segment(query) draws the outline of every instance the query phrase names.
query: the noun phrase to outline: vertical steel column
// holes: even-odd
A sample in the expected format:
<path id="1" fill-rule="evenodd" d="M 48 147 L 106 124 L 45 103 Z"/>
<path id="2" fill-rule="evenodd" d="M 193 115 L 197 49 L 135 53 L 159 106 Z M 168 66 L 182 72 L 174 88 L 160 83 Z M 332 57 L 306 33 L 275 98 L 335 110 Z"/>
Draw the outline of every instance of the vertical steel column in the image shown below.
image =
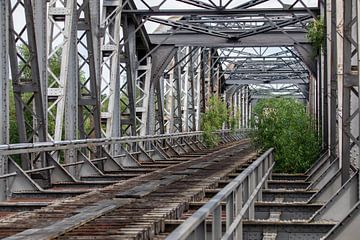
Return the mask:
<path id="1" fill-rule="evenodd" d="M 206 63 L 205 80 L 205 101 L 204 105 L 206 110 L 206 108 L 210 97 L 212 92 L 211 91 L 212 85 L 211 80 L 212 82 L 212 70 L 211 66 L 212 62 L 212 54 L 211 49 L 207 49 L 207 51 L 206 55 L 207 59 L 205 63 Z"/>
<path id="2" fill-rule="evenodd" d="M 330 159 L 331 161 L 335 160 L 337 153 L 336 154 L 337 134 L 336 122 L 337 120 L 337 78 L 337 40 L 336 27 L 337 29 L 336 16 L 337 12 L 336 5 L 336 0 L 327 0 L 327 13 L 326 17 L 327 33 L 327 71 L 327 87 L 328 97 L 327 95 L 328 103 L 328 124 L 327 126 L 329 139 L 328 140 Z"/>
<path id="3" fill-rule="evenodd" d="M 148 116 L 148 120 L 149 122 L 147 126 L 147 135 L 155 135 L 156 116 L 155 97 L 156 99 L 155 92 L 155 86 L 154 82 L 151 82 L 149 90 L 149 99 Z"/>
<path id="4" fill-rule="evenodd" d="M 105 58 L 103 65 L 103 71 L 109 71 L 109 77 L 108 102 L 108 106 L 106 114 L 102 113 L 106 116 L 106 137 L 121 137 L 120 107 L 120 68 L 121 48 L 120 44 L 121 22 L 121 13 L 120 9 L 122 6 L 122 0 L 117 1 L 107 2 L 103 2 L 103 15 L 104 33 L 102 50 L 103 48 L 103 56 L 109 54 L 109 65 L 105 63 Z M 118 155 L 119 151 L 118 146 L 114 146 L 112 150 L 114 155 Z M 106 75 L 103 72 L 103 77 Z"/>
<path id="5" fill-rule="evenodd" d="M 241 89 L 241 128 L 245 128 L 245 87 L 244 85 Z"/>
<path id="6" fill-rule="evenodd" d="M 341 3 L 343 1 L 338 1 L 337 13 L 339 18 L 342 17 L 343 21 L 343 26 L 341 26 L 341 31 L 338 38 L 338 50 L 343 51 L 338 54 L 338 81 L 340 89 L 339 90 L 339 108 L 340 112 L 339 123 L 341 130 L 339 133 L 339 157 L 341 161 L 342 183 L 343 184 L 349 179 L 350 175 L 350 149 L 351 151 L 350 142 L 350 121 L 351 123 L 350 114 L 350 88 L 345 84 L 351 71 L 351 43 L 348 37 L 351 36 L 352 7 L 351 1 L 345 1 Z M 344 35 L 340 36 L 341 32 Z"/>
<path id="7" fill-rule="evenodd" d="M 164 103 L 163 84 L 163 77 L 161 77 L 159 81 L 155 84 L 156 102 L 156 108 L 157 106 L 156 113 L 156 124 L 157 128 L 156 129 L 156 133 L 163 134 L 165 133 L 164 122 L 164 115 L 163 111 L 164 107 Z"/>
<path id="8" fill-rule="evenodd" d="M 9 33 L 8 31 L 9 27 L 8 23 L 9 13 L 8 9 L 9 7 L 9 1 L 1 1 L 0 4 L 0 68 L 0 118 L 0 144 L 9 144 L 9 79 L 8 68 L 9 64 L 8 57 L 8 41 Z M 5 200 L 7 195 L 7 188 L 6 190 L 7 183 L 7 179 L 0 179 L 0 201 Z M 0 155 L 0 176 L 8 173 L 7 157 Z"/>
<path id="9" fill-rule="evenodd" d="M 79 130 L 80 138 L 101 138 L 100 118 L 100 101 L 99 97 L 100 93 L 100 49 L 99 32 L 100 10 L 99 1 L 93 0 L 83 2 L 78 11 L 81 9 L 84 15 L 84 26 L 79 27 L 79 35 L 78 39 L 79 49 L 78 53 L 79 59 L 79 124 Z M 86 46 L 86 50 L 82 52 L 81 48 Z M 85 37 L 87 41 L 83 41 Z"/>
<path id="10" fill-rule="evenodd" d="M 151 70 L 152 66 L 151 63 L 151 59 L 149 56 L 146 61 L 146 65 L 141 66 L 140 65 L 138 70 L 142 72 L 138 74 L 138 76 L 136 84 L 136 92 L 140 93 L 136 95 L 136 105 L 139 105 L 141 109 L 140 111 L 141 113 L 141 119 L 137 119 L 139 122 L 139 134 L 142 136 L 146 135 L 146 131 L 148 123 L 149 96 L 151 77 Z"/>
<path id="11" fill-rule="evenodd" d="M 174 117 L 175 105 L 175 101 L 174 96 L 175 98 L 174 89 L 174 59 L 172 59 L 172 60 L 168 67 L 168 68 L 172 69 L 168 72 L 168 74 L 164 79 L 164 86 L 165 84 L 164 91 L 164 95 L 166 99 L 166 103 L 164 107 L 164 115 L 165 113 L 164 119 L 166 122 L 166 133 L 173 133 L 174 131 Z"/>
<path id="12" fill-rule="evenodd" d="M 67 1 L 65 6 L 69 13 L 65 15 L 64 26 L 64 40 L 65 42 L 63 46 L 61 59 L 60 82 L 63 83 L 64 99 L 58 106 L 56 116 L 55 135 L 55 139 L 61 139 L 63 124 L 65 128 L 64 135 L 66 140 L 78 139 L 78 104 L 79 82 L 79 72 L 77 40 L 77 4 L 73 1 Z M 77 153 L 73 150 L 65 151 L 65 163 L 73 163 L 77 161 Z M 73 174 L 75 173 L 75 169 L 73 168 L 69 170 Z"/>
<path id="13" fill-rule="evenodd" d="M 184 64 L 182 64 L 182 72 L 183 72 L 181 80 L 181 88 L 182 102 L 181 100 L 182 105 L 183 117 L 182 121 L 183 125 L 183 128 L 182 128 L 184 132 L 188 132 L 189 130 L 189 106 L 188 108 L 189 100 L 189 96 L 188 92 L 189 86 L 189 65 L 191 64 L 187 63 L 192 59 L 188 56 L 185 60 Z M 189 47 L 184 47 L 182 50 L 184 56 L 188 55 L 189 51 Z"/>
<path id="14" fill-rule="evenodd" d="M 124 29 L 126 29 L 124 32 L 124 38 L 127 40 L 125 46 L 125 50 L 127 59 L 127 63 L 126 67 L 127 69 L 126 73 L 127 79 L 127 92 L 128 104 L 127 109 L 128 119 L 121 121 L 122 126 L 126 128 L 130 128 L 130 135 L 135 136 L 136 134 L 136 118 L 135 95 L 135 83 L 137 70 L 136 65 L 136 42 L 135 29 L 135 25 L 130 16 L 126 16 L 124 19 Z M 128 124 L 125 123 L 128 122 Z"/>
<path id="15" fill-rule="evenodd" d="M 357 24 L 357 65 L 358 83 L 358 89 L 360 89 L 360 4 L 357 0 L 356 8 Z M 359 169 L 360 166 L 360 155 L 359 153 L 357 160 L 357 165 Z M 360 178 L 358 179 L 359 183 L 358 181 L 359 190 L 358 188 L 359 200 L 360 198 Z M 358 122 L 359 136 L 360 134 L 360 116 Z M 358 108 L 360 108 L 360 96 L 358 99 Z M 360 148 L 359 146 L 359 150 L 360 152 Z M 360 93 L 360 90 L 359 91 Z"/>
<path id="16" fill-rule="evenodd" d="M 197 51 L 197 56 L 195 66 L 196 66 L 195 73 L 195 77 L 194 82 L 195 80 L 194 87 L 195 87 L 194 92 L 194 108 L 195 106 L 194 113 L 194 125 L 193 130 L 198 131 L 200 130 L 200 124 L 201 118 L 200 120 L 201 112 L 201 97 L 202 99 L 201 92 L 201 86 L 202 76 L 201 78 L 202 67 L 201 63 L 202 59 L 202 55 L 203 49 L 199 48 Z"/>
<path id="17" fill-rule="evenodd" d="M 33 5 L 34 24 L 36 47 L 37 45 L 37 52 L 39 69 L 40 85 L 42 90 L 42 94 L 44 114 L 44 118 L 45 122 L 43 123 L 46 129 L 48 129 L 48 125 L 47 110 L 48 107 L 47 100 L 48 99 L 47 94 L 48 81 L 47 72 L 47 29 L 47 5 L 46 1 L 33 1 L 32 0 Z M 38 119 L 35 119 L 33 126 L 36 130 L 41 124 Z M 39 140 L 37 136 L 35 136 L 35 141 Z"/>
<path id="18" fill-rule="evenodd" d="M 179 48 L 176 53 L 174 57 L 175 66 L 174 71 L 174 92 L 175 96 L 174 101 L 175 99 L 174 114 L 174 126 L 177 132 L 182 132 L 183 121 L 182 120 L 182 99 L 181 94 L 182 96 L 182 78 L 181 76 L 182 68 L 180 60 L 181 60 L 181 49 Z"/>
<path id="19" fill-rule="evenodd" d="M 239 107 L 238 98 L 238 87 L 237 89 L 233 95 L 232 100 L 233 98 L 233 115 L 234 119 L 237 119 Z M 238 127 L 237 124 L 238 126 L 237 122 L 235 127 Z"/>
<path id="20" fill-rule="evenodd" d="M 322 112 L 322 101 L 321 103 L 322 97 L 322 80 L 321 75 L 322 77 L 321 61 L 321 57 L 318 57 L 317 62 L 317 67 L 316 86 L 316 126 L 317 131 L 319 134 L 321 130 Z"/>
<path id="21" fill-rule="evenodd" d="M 62 50 L 61 60 L 60 81 L 63 85 L 63 96 L 58 105 L 56 114 L 55 133 L 54 139 L 58 140 L 62 139 L 62 130 L 64 125 L 65 140 L 70 140 L 77 139 L 78 125 L 78 84 L 79 78 L 78 74 L 77 41 L 77 19 L 76 2 L 67 0 L 65 8 L 69 14 L 65 14 L 64 27 L 64 42 Z M 75 161 L 75 156 L 72 154 L 65 158 L 66 163 L 70 163 Z"/>
<path id="22" fill-rule="evenodd" d="M 238 128 L 242 128 L 241 121 L 242 115 L 241 110 L 242 112 L 242 107 L 241 103 L 242 105 L 241 96 L 241 85 L 237 93 L 238 97 L 238 116 L 237 114 L 238 120 Z"/>
<path id="23" fill-rule="evenodd" d="M 245 117 L 244 122 L 245 120 L 244 124 L 244 127 L 247 128 L 248 128 L 249 112 L 249 90 L 248 86 L 245 86 L 244 91 L 245 91 L 244 94 L 244 104 L 245 110 L 244 119 Z"/>
<path id="24" fill-rule="evenodd" d="M 60 70 L 54 69 L 49 65 L 47 70 L 49 78 L 47 89 L 48 95 L 48 106 L 47 110 L 48 116 L 48 123 L 54 126 L 54 130 L 50 132 L 51 138 L 58 141 L 64 139 L 76 139 L 78 130 L 77 119 L 78 114 L 77 110 L 78 100 L 78 82 L 77 47 L 77 21 L 76 4 L 72 1 L 63 2 L 59 0 L 51 0 L 48 5 L 48 55 L 47 60 L 50 62 L 59 58 L 60 66 Z"/>
<path id="25" fill-rule="evenodd" d="M 15 5 L 12 9 L 9 5 L 9 26 L 10 30 L 9 39 L 9 48 L 11 72 L 15 102 L 17 122 L 17 126 L 19 134 L 19 142 L 46 141 L 47 139 L 46 118 L 44 106 L 43 92 L 41 80 L 38 56 L 38 47 L 36 41 L 36 31 L 34 23 L 34 11 L 32 0 L 18 0 L 10 3 Z M 31 160 L 25 153 L 22 157 L 22 168 L 27 169 L 32 167 L 36 160 L 42 160 L 40 164 L 44 164 L 44 159 L 36 156 Z M 25 26 L 21 26 L 20 30 L 14 27 L 13 20 L 19 12 L 23 7 L 23 13 L 25 16 Z M 25 118 L 25 111 L 31 115 L 31 120 Z M 28 52 L 28 60 L 24 55 Z M 23 36 L 26 31 L 27 36 Z M 18 49 L 21 45 L 22 49 Z"/>
<path id="26" fill-rule="evenodd" d="M 195 130 L 195 123 L 196 119 L 195 110 L 195 97 L 196 99 L 195 92 L 195 86 L 196 88 L 195 80 L 196 82 L 195 75 L 195 66 L 194 55 L 196 54 L 190 54 L 190 60 L 188 65 L 189 79 L 188 87 L 187 92 L 188 96 L 188 100 L 190 104 L 187 108 L 188 116 L 186 120 L 188 121 L 188 131 L 191 131 Z M 189 51 L 191 52 L 195 49 L 193 47 L 189 47 Z"/>
<path id="27" fill-rule="evenodd" d="M 328 94 L 327 81 L 327 66 L 328 66 L 326 62 L 327 61 L 326 56 L 326 43 L 327 39 L 324 40 L 323 52 L 322 50 L 320 55 L 321 63 L 321 95 L 322 103 L 321 107 L 322 111 L 321 128 L 322 138 L 322 145 L 324 149 L 328 149 L 328 125 L 327 127 L 328 121 L 328 97 L 327 99 Z M 323 16 L 326 23 L 327 23 L 327 14 L 328 16 L 326 2 L 321 2 L 320 5 L 321 12 L 321 16 Z M 328 25 L 330 29 L 331 27 L 331 23 Z"/>
<path id="28" fill-rule="evenodd" d="M 201 63 L 200 70 L 200 98 L 199 96 L 200 104 L 200 111 L 201 113 L 205 112 L 206 106 L 206 67 L 207 67 L 206 65 L 208 53 L 206 49 L 201 53 L 201 60 L 200 65 Z"/>
<path id="29" fill-rule="evenodd" d="M 249 104 L 248 119 L 248 128 L 251 128 L 251 123 L 252 109 L 252 105 L 250 95 L 249 96 Z"/>

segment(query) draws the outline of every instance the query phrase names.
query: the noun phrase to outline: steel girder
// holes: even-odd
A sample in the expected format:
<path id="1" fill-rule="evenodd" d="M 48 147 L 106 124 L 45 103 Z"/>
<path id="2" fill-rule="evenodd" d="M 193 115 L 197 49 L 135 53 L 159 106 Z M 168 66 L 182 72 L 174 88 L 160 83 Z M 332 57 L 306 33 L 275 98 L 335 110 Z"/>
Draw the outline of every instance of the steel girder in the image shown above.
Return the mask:
<path id="1" fill-rule="evenodd" d="M 44 31 L 47 27 L 42 14 L 46 13 L 46 3 L 27 0 L 19 0 L 17 1 L 12 1 L 9 7 L 9 26 L 10 30 L 9 39 L 9 51 L 11 72 L 15 103 L 17 121 L 17 125 L 19 136 L 19 142 L 47 141 L 46 94 L 44 87 L 46 85 L 46 59 L 43 57 L 46 56 L 46 41 Z M 24 169 L 29 169 L 35 164 L 43 165 L 45 160 L 42 156 L 29 156 L 25 153 L 22 157 L 22 165 Z M 25 18 L 24 25 L 19 28 L 19 26 L 15 27 L 14 19 L 16 14 L 22 14 Z"/>
<path id="2" fill-rule="evenodd" d="M 175 10 L 162 8 L 162 5 L 152 8 L 148 6 L 143 9 L 128 11 L 124 11 L 124 14 L 134 14 L 144 17 L 148 20 L 168 27 L 165 32 L 164 30 L 150 34 L 150 40 L 155 44 L 173 44 L 177 46 L 205 46 L 213 48 L 220 52 L 219 55 L 223 58 L 222 65 L 227 68 L 230 64 L 229 59 L 243 60 L 239 57 L 248 57 L 251 61 L 255 54 L 231 56 L 221 56 L 222 49 L 226 48 L 255 47 L 283 47 L 298 62 L 305 74 L 298 73 L 298 66 L 291 65 L 290 60 L 282 60 L 287 69 L 291 71 L 288 75 L 274 72 L 253 74 L 249 79 L 245 70 L 241 71 L 230 69 L 231 75 L 224 72 L 219 72 L 218 75 L 225 78 L 230 85 L 235 84 L 235 80 L 240 79 L 245 82 L 239 81 L 239 84 L 276 83 L 298 83 L 305 97 L 308 98 L 308 88 L 301 83 L 309 83 L 309 71 L 316 76 L 316 62 L 310 57 L 311 53 L 311 47 L 308 40 L 305 35 L 306 31 L 305 26 L 309 20 L 314 18 L 319 13 L 318 8 L 312 8 L 308 7 L 302 3 L 301 8 L 294 8 L 297 2 L 289 5 L 284 4 L 280 1 L 283 9 L 271 9 L 247 8 L 266 1 L 251 1 L 236 7 L 230 2 L 221 6 L 213 5 L 212 7 L 200 1 L 181 1 L 187 4 L 196 6 L 199 8 L 194 10 L 184 9 Z M 168 14 L 175 15 L 181 15 L 182 17 L 168 19 L 158 18 L 155 16 L 164 16 Z M 191 13 L 197 13 L 196 17 Z M 302 62 L 306 63 L 306 68 Z M 282 69 L 279 65 L 277 69 Z M 281 57 L 280 53 L 277 57 Z M 257 71 L 256 67 L 252 67 Z"/>
<path id="3" fill-rule="evenodd" d="M 102 120 L 107 122 L 106 123 L 105 137 L 117 137 L 121 136 L 121 127 L 120 114 L 121 110 L 120 97 L 120 91 L 117 90 L 120 88 L 121 81 L 120 76 L 124 70 L 121 65 L 121 60 L 125 58 L 122 53 L 120 44 L 121 36 L 121 16 L 122 0 L 117 1 L 104 1 L 103 6 L 103 13 L 101 23 L 104 32 L 102 38 L 102 81 L 101 96 L 105 96 L 101 100 L 102 107 L 108 105 L 107 109 L 103 109 L 101 115 Z M 118 153 L 118 149 L 114 149 L 114 153 Z"/>
<path id="4" fill-rule="evenodd" d="M 167 42 L 162 41 L 151 47 L 143 24 L 150 19 L 146 17 L 141 21 L 137 16 L 134 3 L 130 1 L 104 1 L 102 7 L 98 1 L 89 0 L 80 2 L 52 0 L 47 3 L 31 2 L 35 14 L 25 15 L 39 30 L 35 33 L 36 54 L 39 63 L 35 65 L 35 58 L 31 64 L 24 63 L 25 68 L 38 65 L 40 95 L 33 101 L 41 104 L 42 111 L 29 102 L 26 110 L 34 115 L 34 120 L 24 125 L 21 110 L 18 114 L 19 129 L 23 132 L 31 127 L 39 131 L 31 141 L 39 141 L 41 136 L 45 139 L 56 140 L 106 136 L 113 137 L 124 135 L 146 134 L 164 132 L 163 126 L 169 120 L 164 120 L 164 112 L 167 108 L 166 92 L 163 90 L 166 77 L 163 70 L 153 66 L 155 53 Z M 181 129 L 199 129 L 200 113 L 205 111 L 207 99 L 213 94 L 220 96 L 226 88 L 225 81 L 228 69 L 233 63 L 229 60 L 235 56 L 224 56 L 225 49 L 208 48 L 205 43 L 197 47 L 195 42 L 179 47 L 179 49 L 190 49 L 193 54 L 185 57 L 179 67 L 175 63 L 173 68 L 174 76 L 179 75 L 181 79 L 188 75 L 187 88 L 184 80 L 172 94 L 184 105 L 177 111 L 181 117 Z M 256 12 L 251 8 L 246 13 L 245 9 L 265 1 L 252 1 L 240 6 L 234 6 L 234 12 L 242 13 L 238 16 L 212 17 L 208 15 L 201 19 L 185 17 L 178 21 L 182 28 L 180 34 L 189 34 L 189 29 L 185 29 L 185 25 L 192 27 L 198 25 L 198 29 L 206 34 L 205 42 L 211 37 L 230 36 L 229 42 L 239 39 L 253 38 L 255 34 L 281 34 L 289 39 L 284 31 L 304 36 L 303 24 L 309 20 L 311 9 L 276 9 L 262 16 L 243 16 Z M 58 73 L 50 66 L 56 55 L 60 55 L 60 68 Z M 214 6 L 215 10 L 223 13 L 233 6 L 229 2 L 224 11 Z M 149 125 L 154 122 L 157 128 L 153 131 L 149 131 Z M 68 162 L 77 161 L 75 155 L 69 155 Z M 241 56 L 237 48 L 232 48 L 237 57 Z M 240 27 L 245 30 L 234 37 L 234 31 L 239 32 Z M 26 89 L 36 95 L 38 91 L 27 87 Z M 41 131 L 46 133 L 47 129 L 51 129 L 48 135 L 40 134 Z M 185 108 L 185 93 L 189 104 Z M 212 35 L 207 31 L 211 28 L 215 31 Z M 22 9 L 22 3 L 13 6 Z M 22 109 L 19 100 L 17 100 L 18 109 Z M 100 7 L 104 9 L 100 20 Z M 276 14 L 280 17 L 276 20 L 272 14 Z M 26 43 L 32 39 L 20 39 Z M 295 73 L 302 70 L 294 68 Z M 39 124 L 43 128 L 34 128 Z M 172 57 L 165 62 L 170 63 Z M 20 12 L 12 11 L 13 15 Z M 291 18 L 292 13 L 297 17 Z M 18 57 L 18 61 L 25 60 Z M 17 67 L 13 67 L 15 73 Z M 173 83 L 177 84 L 175 78 Z M 51 127 L 46 126 L 47 122 Z"/>
<path id="5" fill-rule="evenodd" d="M 9 80 L 9 76 L 8 67 L 9 63 L 8 58 L 9 23 L 8 19 L 9 9 L 9 1 L 1 1 L 0 4 L 0 68 L 0 130 L 0 144 L 9 144 Z M 0 175 L 4 175 L 8 173 L 8 160 L 6 156 L 0 156 Z M 6 186 L 7 179 L 0 179 L 0 201 L 4 200 L 2 196 L 6 196 L 7 191 Z"/>
<path id="6" fill-rule="evenodd" d="M 154 33 L 149 35 L 151 42 L 155 44 L 174 44 L 178 46 L 204 46 L 216 48 L 227 47 L 248 47 L 271 46 L 275 47 L 286 46 L 293 46 L 298 43 L 304 45 L 309 44 L 308 40 L 306 39 L 305 32 L 301 31 L 288 31 L 289 35 L 285 35 L 282 31 L 273 31 L 271 32 L 267 32 L 256 35 L 245 37 L 238 40 L 222 38 L 223 37 L 213 36 L 201 33 L 184 33 L 180 32 L 173 35 L 170 35 L 166 33 Z"/>
<path id="7" fill-rule="evenodd" d="M 48 113 L 52 118 L 49 120 L 54 122 L 54 132 L 51 139 L 58 140 L 64 139 L 71 140 L 81 138 L 101 138 L 100 115 L 100 87 L 101 83 L 100 60 L 100 39 L 97 37 L 99 33 L 100 11 L 100 5 L 98 1 L 91 0 L 80 3 L 69 1 L 65 2 L 54 0 L 49 3 L 49 12 L 48 16 L 50 32 L 49 37 L 49 60 L 51 63 L 51 57 L 57 55 L 61 57 L 60 73 L 58 74 L 48 67 L 49 77 L 49 106 Z M 71 163 L 76 162 L 78 157 L 74 151 L 67 152 L 66 162 Z"/>
<path id="8" fill-rule="evenodd" d="M 332 61 L 336 60 L 336 65 L 328 61 L 328 67 L 332 67 L 328 75 L 331 93 L 334 94 L 334 89 L 333 77 L 336 72 L 336 80 L 338 87 L 337 92 L 338 106 L 337 110 L 339 114 L 338 121 L 338 138 L 339 142 L 338 149 L 338 155 L 341 160 L 342 174 L 342 183 L 345 183 L 349 178 L 349 171 L 351 162 L 358 161 L 359 144 L 358 135 L 359 128 L 358 124 L 359 108 L 359 95 L 358 90 L 354 86 L 348 85 L 349 79 L 352 75 L 358 76 L 358 65 L 357 58 L 358 56 L 359 42 L 355 27 L 357 22 L 353 20 L 356 19 L 356 4 L 351 1 L 338 1 L 328 5 L 336 12 L 336 18 L 337 28 L 332 27 L 331 40 L 336 42 L 336 44 L 327 43 L 330 49 L 337 49 L 336 59 L 331 59 Z M 333 103 L 331 105 L 330 114 L 335 111 Z M 334 126 L 333 118 L 329 125 Z M 329 148 L 333 148 L 333 139 Z M 335 133 L 332 133 L 329 138 L 333 138 Z M 331 14 L 327 16 L 331 19 Z M 332 94 L 331 98 L 335 97 Z"/>
<path id="9" fill-rule="evenodd" d="M 297 91 L 301 93 L 307 100 L 309 96 L 308 89 L 310 75 L 307 67 L 301 60 L 293 48 L 278 48 L 268 47 L 264 48 L 260 47 L 256 48 L 254 47 L 250 48 L 245 47 L 241 48 L 228 48 L 220 49 L 219 52 L 220 60 L 226 67 L 222 73 L 226 79 L 225 83 L 229 86 L 234 84 L 241 85 L 245 85 L 247 84 L 251 86 L 259 85 L 268 85 L 267 91 L 266 93 L 276 97 L 278 87 L 290 86 L 295 87 Z M 275 85 L 279 86 L 271 87 Z"/>

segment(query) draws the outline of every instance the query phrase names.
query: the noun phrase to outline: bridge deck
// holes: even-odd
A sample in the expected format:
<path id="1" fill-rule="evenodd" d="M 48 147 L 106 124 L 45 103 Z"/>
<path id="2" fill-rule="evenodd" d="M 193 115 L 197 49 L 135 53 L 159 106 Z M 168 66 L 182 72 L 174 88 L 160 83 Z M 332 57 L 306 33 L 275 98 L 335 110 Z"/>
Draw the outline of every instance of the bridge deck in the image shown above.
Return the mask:
<path id="1" fill-rule="evenodd" d="M 240 171 L 240 166 L 247 167 L 246 163 L 256 158 L 256 153 L 251 149 L 247 140 L 224 145 L 214 151 L 188 161 L 169 166 L 152 172 L 71 198 L 58 200 L 46 207 L 30 212 L 23 212 L 0 220 L 0 237 L 8 237 L 14 235 L 11 239 L 46 239 L 58 237 L 64 239 L 86 239 L 90 238 L 107 239 L 122 238 L 145 239 L 165 231 L 165 221 L 179 218 L 183 212 L 189 208 L 189 202 L 204 199 L 212 189 L 217 187 L 221 180 L 234 178 Z"/>

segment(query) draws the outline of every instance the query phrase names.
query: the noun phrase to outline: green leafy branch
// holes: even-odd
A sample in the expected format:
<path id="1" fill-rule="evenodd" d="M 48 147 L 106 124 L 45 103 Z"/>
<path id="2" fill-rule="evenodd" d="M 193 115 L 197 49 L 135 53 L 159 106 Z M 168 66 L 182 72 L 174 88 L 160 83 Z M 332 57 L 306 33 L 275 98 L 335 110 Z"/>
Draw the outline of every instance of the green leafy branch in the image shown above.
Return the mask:
<path id="1" fill-rule="evenodd" d="M 310 22 L 308 26 L 307 27 L 307 37 L 313 46 L 316 52 L 316 56 L 323 47 L 325 36 L 325 25 L 324 18 L 322 17 L 319 18 L 314 20 L 315 21 Z"/>

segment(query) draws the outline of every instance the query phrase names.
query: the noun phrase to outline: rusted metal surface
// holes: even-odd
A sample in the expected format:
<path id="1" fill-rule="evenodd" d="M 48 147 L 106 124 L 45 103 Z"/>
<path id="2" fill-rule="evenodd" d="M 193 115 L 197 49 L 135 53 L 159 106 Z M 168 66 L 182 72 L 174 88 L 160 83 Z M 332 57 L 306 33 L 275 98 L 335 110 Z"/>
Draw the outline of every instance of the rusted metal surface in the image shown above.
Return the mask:
<path id="1" fill-rule="evenodd" d="M 197 158 L 174 165 L 115 184 L 67 199 L 57 200 L 47 207 L 31 212 L 25 212 L 0 220 L 0 237 L 8 237 L 29 229 L 37 228 L 38 239 L 46 235 L 46 229 L 55 229 L 57 222 L 67 219 L 82 216 L 80 209 L 89 206 L 95 206 L 100 202 L 107 199 L 130 199 L 128 203 L 115 208 L 88 221 L 82 220 L 82 224 L 77 223 L 60 232 L 48 232 L 52 239 L 56 234 L 60 235 L 67 231 L 66 235 L 58 236 L 62 239 L 83 239 L 96 237 L 100 239 L 118 238 L 127 239 L 149 239 L 165 231 L 165 219 L 178 219 L 182 213 L 188 209 L 190 202 L 203 200 L 205 196 L 205 189 L 215 188 L 221 179 L 226 179 L 228 174 L 236 172 L 244 162 L 251 161 L 256 155 L 249 147 L 248 141 L 241 141 L 224 145 L 216 150 L 205 155 L 194 154 Z M 26 235 L 21 237 L 26 240 Z M 32 239 L 30 234 L 28 239 Z"/>

